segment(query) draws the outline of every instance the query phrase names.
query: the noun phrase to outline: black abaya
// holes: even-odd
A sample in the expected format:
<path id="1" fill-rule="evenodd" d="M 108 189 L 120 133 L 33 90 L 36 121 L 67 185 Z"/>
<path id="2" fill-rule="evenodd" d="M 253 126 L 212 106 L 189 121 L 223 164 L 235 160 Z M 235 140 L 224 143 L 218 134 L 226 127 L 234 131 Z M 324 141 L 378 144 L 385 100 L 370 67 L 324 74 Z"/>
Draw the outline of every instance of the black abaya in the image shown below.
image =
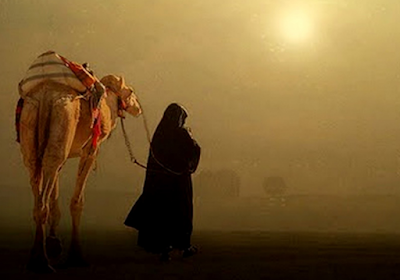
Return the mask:
<path id="1" fill-rule="evenodd" d="M 186 249 L 191 245 L 190 240 L 192 232 L 193 208 L 193 195 L 191 174 L 196 170 L 200 156 L 200 148 L 183 124 L 187 115 L 184 109 L 179 105 L 174 103 L 167 108 L 161 121 L 157 128 L 152 140 L 148 159 L 145 182 L 142 194 L 132 208 L 125 221 L 125 225 L 139 230 L 138 245 L 151 252 L 158 253 L 164 252 L 168 248 Z"/>

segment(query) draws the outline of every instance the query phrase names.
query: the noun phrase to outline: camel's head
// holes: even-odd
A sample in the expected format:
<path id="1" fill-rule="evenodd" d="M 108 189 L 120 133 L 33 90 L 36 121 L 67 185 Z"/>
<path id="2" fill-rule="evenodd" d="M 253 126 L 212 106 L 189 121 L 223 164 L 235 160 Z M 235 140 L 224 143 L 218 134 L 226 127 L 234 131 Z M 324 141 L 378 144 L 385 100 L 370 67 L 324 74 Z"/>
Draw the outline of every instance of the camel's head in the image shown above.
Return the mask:
<path id="1" fill-rule="evenodd" d="M 127 86 L 125 83 L 125 79 L 122 76 L 108 75 L 99 80 L 106 87 L 108 94 L 115 94 L 120 101 L 120 108 L 126 111 L 130 114 L 134 116 L 140 115 L 142 111 L 140 105 L 132 87 Z"/>

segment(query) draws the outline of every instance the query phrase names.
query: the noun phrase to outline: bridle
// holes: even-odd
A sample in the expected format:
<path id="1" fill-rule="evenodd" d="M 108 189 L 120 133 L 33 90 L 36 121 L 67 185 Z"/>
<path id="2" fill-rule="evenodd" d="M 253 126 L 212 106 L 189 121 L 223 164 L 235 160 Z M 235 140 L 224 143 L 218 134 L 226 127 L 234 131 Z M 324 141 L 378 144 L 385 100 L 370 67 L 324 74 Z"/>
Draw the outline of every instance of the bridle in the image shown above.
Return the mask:
<path id="1" fill-rule="evenodd" d="M 121 96 L 117 95 L 118 114 L 118 118 L 119 117 L 122 119 L 126 118 L 125 117 L 124 111 L 126 111 L 127 106 L 125 101 L 123 100 L 122 100 Z"/>
<path id="2" fill-rule="evenodd" d="M 130 158 L 131 162 L 145 169 L 147 169 L 146 165 L 143 164 L 138 161 L 134 155 L 131 146 L 128 136 L 126 132 L 124 121 L 125 119 L 125 112 L 128 107 L 126 103 L 121 96 L 121 95 L 112 90 L 107 87 L 106 90 L 108 95 L 108 92 L 115 94 L 117 97 L 117 112 L 119 119 L 120 117 L 121 126 L 125 142 Z M 150 136 L 148 126 L 144 116 L 143 115 L 144 126 L 147 133 L 148 140 L 150 143 Z M 138 100 L 137 101 L 141 109 L 142 107 Z M 143 114 L 143 108 L 142 110 L 142 116 Z"/>

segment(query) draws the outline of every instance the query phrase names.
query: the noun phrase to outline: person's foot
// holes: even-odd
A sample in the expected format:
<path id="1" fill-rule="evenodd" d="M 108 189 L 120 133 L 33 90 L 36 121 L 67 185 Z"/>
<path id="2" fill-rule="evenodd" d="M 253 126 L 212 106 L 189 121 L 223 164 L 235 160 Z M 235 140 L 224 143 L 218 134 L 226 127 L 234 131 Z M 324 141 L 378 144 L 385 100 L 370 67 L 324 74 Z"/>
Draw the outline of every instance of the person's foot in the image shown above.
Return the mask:
<path id="1" fill-rule="evenodd" d="M 187 258 L 192 256 L 198 253 L 198 248 L 194 246 L 190 246 L 190 247 L 184 250 L 182 256 L 183 258 Z"/>

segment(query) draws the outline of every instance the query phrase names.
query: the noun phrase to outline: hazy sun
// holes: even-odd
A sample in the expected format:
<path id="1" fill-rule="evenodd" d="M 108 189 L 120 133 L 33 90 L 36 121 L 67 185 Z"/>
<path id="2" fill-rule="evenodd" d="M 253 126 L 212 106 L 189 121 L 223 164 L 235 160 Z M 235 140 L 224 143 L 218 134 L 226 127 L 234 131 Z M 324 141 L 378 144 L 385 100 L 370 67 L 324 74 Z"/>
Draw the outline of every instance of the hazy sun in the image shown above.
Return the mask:
<path id="1" fill-rule="evenodd" d="M 293 10 L 295 11 L 290 11 L 283 13 L 279 19 L 279 26 L 282 38 L 289 43 L 300 43 L 306 41 L 311 37 L 313 29 L 312 20 L 309 14 L 304 11 L 298 10 Z"/>

